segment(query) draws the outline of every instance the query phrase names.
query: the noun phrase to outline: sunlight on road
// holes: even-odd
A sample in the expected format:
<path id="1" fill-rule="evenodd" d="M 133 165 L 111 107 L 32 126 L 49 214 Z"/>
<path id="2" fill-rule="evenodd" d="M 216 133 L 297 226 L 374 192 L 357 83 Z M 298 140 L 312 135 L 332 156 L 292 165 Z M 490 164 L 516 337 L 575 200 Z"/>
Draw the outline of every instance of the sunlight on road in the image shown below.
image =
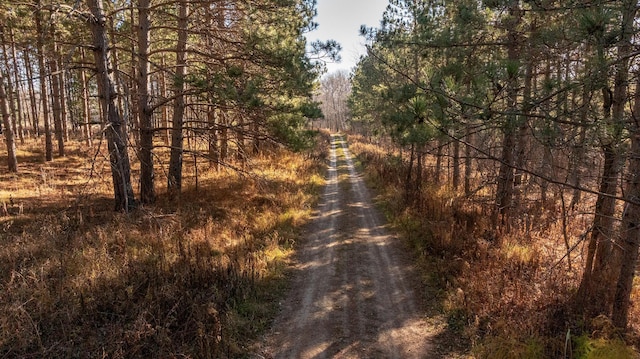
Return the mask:
<path id="1" fill-rule="evenodd" d="M 308 240 L 300 249 L 290 296 L 282 305 L 282 311 L 274 326 L 275 333 L 267 340 L 266 358 L 425 358 L 431 349 L 431 338 L 439 333 L 423 320 L 413 289 L 416 283 L 410 263 L 399 247 L 398 240 L 387 232 L 383 218 L 372 204 L 370 195 L 362 179 L 356 172 L 346 143 L 340 136 L 332 136 L 327 184 L 313 222 L 308 229 Z"/>

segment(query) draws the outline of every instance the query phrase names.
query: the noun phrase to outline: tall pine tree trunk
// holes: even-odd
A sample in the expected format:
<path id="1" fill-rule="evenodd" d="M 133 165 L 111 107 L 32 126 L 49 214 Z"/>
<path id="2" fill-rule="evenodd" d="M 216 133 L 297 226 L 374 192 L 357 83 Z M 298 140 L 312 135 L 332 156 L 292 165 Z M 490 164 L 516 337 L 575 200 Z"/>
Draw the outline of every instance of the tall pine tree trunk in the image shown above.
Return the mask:
<path id="1" fill-rule="evenodd" d="M 440 184 L 441 179 L 442 165 L 444 142 L 440 137 L 437 142 L 436 157 L 436 161 L 434 177 L 434 181 L 436 184 Z"/>
<path id="2" fill-rule="evenodd" d="M 166 144 L 167 146 L 170 142 L 171 135 L 169 123 L 169 109 L 167 105 L 162 105 L 161 110 L 162 133 L 165 145 Z M 166 63 L 165 56 L 163 53 L 161 56 L 161 65 L 162 71 L 160 71 L 160 79 L 159 83 L 160 89 L 160 96 L 163 100 L 167 98 L 167 92 L 166 67 Z"/>
<path id="3" fill-rule="evenodd" d="M 640 111 L 640 76 L 636 83 L 636 90 L 633 117 L 629 124 L 631 135 L 631 146 L 629 156 L 629 166 L 626 181 L 625 197 L 627 201 L 623 214 L 620 246 L 621 252 L 621 265 L 615 292 L 612 316 L 613 322 L 619 328 L 626 328 L 628 323 L 628 315 L 635 271 L 638 263 L 638 253 L 640 245 Z"/>
<path id="4" fill-rule="evenodd" d="M 59 66 L 59 73 L 60 95 L 61 116 L 61 120 L 63 139 L 64 142 L 68 142 L 69 138 L 69 132 L 68 125 L 70 117 L 69 109 L 71 108 L 68 101 L 69 100 L 68 96 L 69 86 L 70 83 L 67 78 L 67 74 L 65 70 L 64 65 L 63 56 L 59 54 L 58 62 Z"/>
<path id="5" fill-rule="evenodd" d="M 11 113 L 8 104 L 8 99 L 4 87 L 4 76 L 0 71 L 0 115 L 1 113 L 4 127 L 4 134 L 8 156 L 7 163 L 9 172 L 17 172 L 18 170 L 17 165 L 16 150 L 14 134 L 11 124 Z"/>
<path id="6" fill-rule="evenodd" d="M 221 164 L 227 161 L 228 155 L 228 147 L 229 139 L 228 132 L 229 124 L 228 117 L 225 110 L 221 109 L 219 113 L 221 126 L 220 133 L 220 145 L 219 160 Z"/>
<path id="7" fill-rule="evenodd" d="M 506 106 L 506 123 L 502 128 L 503 135 L 501 161 L 499 170 L 496 197 L 496 202 L 497 210 L 494 215 L 494 223 L 503 225 L 507 224 L 509 214 L 512 208 L 514 189 L 514 175 L 515 155 L 514 150 L 516 146 L 517 112 L 517 104 L 519 85 L 519 75 L 520 49 L 518 29 L 517 28 L 521 20 L 521 13 L 518 0 L 512 0 L 509 6 L 509 18 L 507 21 L 507 54 L 508 58 L 507 69 L 507 80 L 506 89 L 507 93 Z"/>
<path id="8" fill-rule="evenodd" d="M 625 196 L 627 200 L 623 214 L 619 245 L 614 247 L 619 252 L 612 260 L 613 264 L 620 263 L 620 267 L 616 274 L 618 278 L 613 301 L 612 322 L 618 327 L 626 330 L 634 276 L 636 271 L 640 241 L 640 172 L 640 129 L 638 113 L 640 109 L 640 96 L 636 85 L 636 91 L 633 118 L 627 121 L 631 134 L 631 148 L 629 156 L 629 170 L 627 175 Z M 636 0 L 625 0 L 622 5 L 622 32 L 618 49 L 618 56 L 619 60 L 616 65 L 615 89 L 613 99 L 613 118 L 616 123 L 625 123 L 624 110 L 627 100 L 629 69 L 629 55 L 632 49 L 631 39 L 634 34 L 634 23 L 638 6 Z M 636 82 L 640 86 L 640 79 Z"/>
<path id="9" fill-rule="evenodd" d="M 114 190 L 115 210 L 128 212 L 135 207 L 135 203 L 130 176 L 130 166 L 127 148 L 127 142 L 126 125 L 117 108 L 116 101 L 117 94 L 114 85 L 113 74 L 109 67 L 109 49 L 106 32 L 106 18 L 103 7 L 102 0 L 87 0 L 92 16 L 89 22 L 92 31 L 98 86 L 99 96 L 103 104 L 104 117 L 107 121 L 106 130 Z"/>
<path id="10" fill-rule="evenodd" d="M 81 78 L 82 94 L 82 107 L 83 119 L 82 123 L 85 140 L 87 145 L 90 146 L 92 145 L 92 131 L 91 129 L 92 125 L 90 105 L 89 90 L 89 83 L 84 69 L 81 69 L 80 78 Z M 82 48 L 82 62 L 86 63 L 85 51 Z"/>
<path id="11" fill-rule="evenodd" d="M 207 114 L 207 122 L 209 135 L 208 140 L 208 155 L 210 163 L 216 170 L 219 170 L 219 152 L 217 131 L 216 116 L 217 111 L 215 106 L 209 106 Z"/>
<path id="12" fill-rule="evenodd" d="M 18 60 L 15 41 L 13 30 L 9 27 L 9 32 L 11 51 L 11 56 L 12 60 L 15 79 L 16 103 L 17 109 L 17 134 L 21 144 L 24 144 L 24 129 L 23 125 L 26 116 L 26 112 L 23 105 L 21 96 L 23 92 L 22 90 L 21 77 L 21 72 L 18 67 Z"/>
<path id="13" fill-rule="evenodd" d="M 17 132 L 17 127 L 16 118 L 18 110 L 15 106 L 14 95 L 16 93 L 12 77 L 8 73 L 10 68 L 11 68 L 8 51 L 7 40 L 5 34 L 5 29 L 4 27 L 0 29 L 0 42 L 2 42 L 2 50 L 3 54 L 4 66 L 7 72 L 6 81 L 7 89 L 8 93 L 5 93 L 5 103 L 7 104 L 9 111 L 10 125 L 14 137 Z"/>
<path id="14" fill-rule="evenodd" d="M 143 203 L 151 203 L 155 201 L 154 177 L 153 152 L 153 136 L 154 132 L 152 120 L 152 110 L 150 106 L 149 87 L 149 80 L 148 76 L 149 70 L 149 30 L 150 26 L 149 15 L 149 10 L 150 0 L 138 0 L 138 7 L 138 81 L 137 85 L 138 103 L 138 112 L 140 128 L 140 198 Z"/>
<path id="15" fill-rule="evenodd" d="M 589 244 L 585 268 L 579 291 L 585 313 L 590 316 L 595 316 L 601 314 L 609 315 L 612 311 L 616 311 L 616 320 L 620 325 L 623 316 L 626 322 L 626 314 L 615 308 L 614 297 L 615 293 L 613 288 L 618 281 L 621 269 L 619 259 L 616 253 L 614 244 L 615 236 L 615 201 L 614 197 L 617 193 L 618 180 L 623 162 L 619 144 L 621 136 L 621 129 L 624 124 L 624 115 L 628 86 L 629 59 L 628 55 L 631 50 L 631 38 L 633 34 L 633 22 L 635 17 L 636 7 L 634 0 L 625 0 L 622 12 L 622 35 L 619 42 L 614 81 L 614 89 L 613 93 L 605 86 L 602 90 L 603 97 L 604 121 L 611 131 L 604 140 L 603 150 L 604 154 L 604 165 L 600 187 L 601 194 L 597 197 L 593 228 Z M 599 47 L 599 56 L 603 57 L 603 49 Z"/>
<path id="16" fill-rule="evenodd" d="M 130 75 L 130 85 L 127 91 L 123 91 L 123 85 L 120 74 L 116 70 L 112 74 L 112 80 L 114 85 L 116 97 L 116 103 L 119 114 L 123 116 L 127 113 L 126 111 L 136 107 L 135 84 L 136 80 L 135 69 L 135 64 L 137 60 L 133 49 L 134 45 L 134 41 L 131 41 L 132 51 L 132 58 L 131 65 L 134 70 Z M 109 24 L 107 34 L 107 41 L 113 44 L 117 44 L 118 40 L 115 35 L 116 34 L 115 21 L 113 16 L 107 19 Z M 114 46 L 110 49 L 109 58 L 111 62 L 110 66 L 115 70 L 120 69 L 119 52 L 118 47 Z M 136 144 L 140 141 L 137 137 L 139 133 L 138 118 L 137 116 L 131 116 L 129 119 L 129 123 L 133 128 L 133 135 L 136 136 Z M 126 110 L 122 94 L 125 94 L 131 98 L 134 103 L 132 106 L 128 106 Z M 130 1 L 131 14 L 133 14 L 135 6 Z M 131 19 L 131 24 L 135 23 L 133 16 Z M 129 92 L 135 93 L 131 97 Z"/>
<path id="17" fill-rule="evenodd" d="M 53 143 L 51 135 L 50 122 L 50 116 L 48 100 L 47 82 L 45 61 L 44 44 L 45 40 L 44 35 L 44 30 L 42 24 L 42 15 L 41 0 L 37 0 L 37 7 L 35 19 L 37 34 L 37 49 L 39 73 L 40 91 L 40 97 L 42 105 L 42 109 L 45 135 L 45 161 L 52 161 L 53 157 Z"/>
<path id="18" fill-rule="evenodd" d="M 240 161 L 244 165 L 246 158 L 247 152 L 246 154 L 245 141 L 245 129 L 246 125 L 244 117 L 242 112 L 238 111 L 234 111 L 234 114 L 237 120 L 237 125 L 235 129 L 236 141 L 236 160 Z M 341 131 L 338 125 L 337 118 L 336 121 L 337 131 Z"/>
<path id="19" fill-rule="evenodd" d="M 39 113 L 34 84 L 35 80 L 33 73 L 30 56 L 27 50 L 25 48 L 22 53 L 27 77 L 28 90 L 30 103 L 31 116 L 32 124 L 31 123 L 33 132 L 36 137 L 40 136 L 39 121 Z"/>
<path id="20" fill-rule="evenodd" d="M 62 85 L 60 82 L 58 61 L 57 58 L 57 46 L 55 43 L 54 26 L 51 24 L 52 41 L 54 42 L 52 54 L 50 59 L 49 66 L 51 73 L 52 101 L 52 105 L 54 124 L 54 130 L 58 148 L 58 156 L 64 157 L 65 155 L 62 120 Z"/>
<path id="21" fill-rule="evenodd" d="M 516 168 L 514 176 L 514 186 L 517 188 L 524 184 L 525 174 L 521 169 L 525 167 L 527 160 L 529 129 L 529 117 L 531 110 L 530 105 L 532 93 L 533 73 L 535 65 L 531 50 L 529 50 L 529 59 L 527 62 L 525 73 L 523 93 L 523 108 L 518 130 L 518 137 L 516 161 Z M 531 32 L 535 32 L 535 25 L 532 25 Z M 519 192 L 519 197 L 521 197 L 521 189 Z"/>
<path id="22" fill-rule="evenodd" d="M 572 163 L 568 181 L 570 185 L 574 186 L 572 197 L 569 208 L 574 209 L 581 199 L 582 191 L 580 190 L 583 168 L 582 164 L 585 156 L 585 145 L 587 130 L 587 122 L 592 94 L 593 87 L 584 83 L 581 95 L 581 107 L 579 111 L 579 121 L 581 125 L 577 141 L 573 149 L 570 161 Z"/>
<path id="23" fill-rule="evenodd" d="M 473 172 L 472 153 L 472 149 L 471 145 L 473 144 L 474 138 L 473 134 L 473 130 L 470 125 L 467 129 L 467 133 L 464 140 L 468 143 L 465 147 L 465 155 L 464 162 L 465 166 L 464 183 L 464 191 L 467 196 L 471 194 L 471 181 Z"/>
<path id="24" fill-rule="evenodd" d="M 174 103 L 171 139 L 171 144 L 170 159 L 168 177 L 168 191 L 174 193 L 179 193 L 182 187 L 183 140 L 183 126 L 185 107 L 185 100 L 184 96 L 186 69 L 186 51 L 188 16 L 188 4 L 187 0 L 180 0 L 179 4 L 178 25 L 178 39 L 176 49 L 176 67 L 174 92 L 176 96 Z"/>
<path id="25" fill-rule="evenodd" d="M 460 142 L 456 139 L 453 143 L 453 174 L 452 183 L 454 191 L 458 190 L 460 183 Z"/>

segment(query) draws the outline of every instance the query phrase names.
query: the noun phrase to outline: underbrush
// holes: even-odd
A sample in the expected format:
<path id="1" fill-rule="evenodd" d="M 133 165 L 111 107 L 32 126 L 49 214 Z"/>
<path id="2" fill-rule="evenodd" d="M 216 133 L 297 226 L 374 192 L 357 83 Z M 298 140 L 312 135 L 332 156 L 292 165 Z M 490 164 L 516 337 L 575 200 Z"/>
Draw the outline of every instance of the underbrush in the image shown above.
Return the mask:
<path id="1" fill-rule="evenodd" d="M 0 335 L 0 357 L 112 358 L 155 357 L 231 358 L 245 355 L 247 343 L 268 325 L 284 287 L 284 268 L 303 224 L 307 221 L 322 182 L 323 142 L 312 156 L 295 154 L 281 149 L 254 159 L 245 173 L 200 168 L 196 187 L 189 181 L 196 168 L 185 168 L 186 187 L 178 199 L 171 199 L 161 192 L 156 205 L 142 207 L 128 215 L 113 212 L 108 187 L 102 184 L 107 166 L 91 165 L 90 151 L 81 149 L 51 163 L 22 161 L 20 175 L 0 174 L 11 187 L 0 193 L 9 211 L 0 218 Z M 86 178 L 88 167 L 94 167 L 95 178 Z"/>
<path id="2" fill-rule="evenodd" d="M 639 354 L 624 342 L 637 343 L 638 334 L 636 327 L 624 338 L 614 330 L 605 330 L 611 324 L 591 322 L 584 323 L 571 306 L 583 269 L 583 239 L 593 217 L 580 207 L 570 213 L 560 205 L 561 201 L 550 201 L 541 205 L 533 201 L 529 204 L 522 204 L 523 211 L 516 215 L 509 231 L 496 229 L 491 220 L 491 195 L 481 190 L 468 197 L 443 185 L 439 186 L 430 181 L 434 176 L 426 172 L 420 192 L 411 197 L 412 201 L 408 204 L 403 189 L 406 176 L 405 162 L 399 156 L 354 136 L 350 136 L 350 147 L 362 165 L 371 186 L 377 190 L 379 202 L 393 226 L 405 238 L 416 254 L 422 275 L 436 298 L 437 304 L 448 319 L 448 329 L 467 339 L 470 356 L 481 358 L 636 358 Z M 640 317 L 636 307 L 629 322 L 637 324 Z M 590 205 L 589 198 L 584 198 L 585 206 Z M 634 297 L 639 298 L 637 285 Z"/>

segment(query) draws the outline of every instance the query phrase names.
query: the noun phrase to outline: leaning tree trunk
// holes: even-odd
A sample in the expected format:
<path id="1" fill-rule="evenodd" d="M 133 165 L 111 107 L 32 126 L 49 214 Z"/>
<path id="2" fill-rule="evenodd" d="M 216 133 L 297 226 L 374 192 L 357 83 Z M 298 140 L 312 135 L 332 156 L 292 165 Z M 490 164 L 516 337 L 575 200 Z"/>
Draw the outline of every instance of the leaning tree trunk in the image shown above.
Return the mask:
<path id="1" fill-rule="evenodd" d="M 138 75 L 137 92 L 138 96 L 138 111 L 140 130 L 140 150 L 139 154 L 140 160 L 140 200 L 144 203 L 151 203 L 155 201 L 154 177 L 153 152 L 153 136 L 154 132 L 152 120 L 152 110 L 149 104 L 149 79 L 148 75 L 149 71 L 149 30 L 150 26 L 149 15 L 149 10 L 150 0 L 139 0 L 138 3 Z"/>
<path id="2" fill-rule="evenodd" d="M 14 134 L 13 129 L 11 125 L 11 114 L 7 104 L 7 95 L 4 89 L 4 82 L 3 75 L 4 74 L 0 73 L 0 113 L 2 117 L 4 128 L 5 141 L 6 143 L 8 154 L 8 168 L 10 172 L 17 172 L 17 165 L 16 150 Z"/>
<path id="3" fill-rule="evenodd" d="M 178 28 L 178 39 L 176 49 L 176 62 L 175 85 L 174 90 L 176 97 L 174 104 L 170 158 L 168 177 L 168 190 L 174 194 L 180 192 L 182 185 L 183 142 L 183 120 L 185 108 L 185 101 L 184 96 L 186 69 L 186 51 L 188 11 L 188 4 L 186 0 L 180 0 L 179 5 Z"/>
<path id="4" fill-rule="evenodd" d="M 106 130 L 114 190 L 115 209 L 127 212 L 135 207 L 135 203 L 130 176 L 130 165 L 127 150 L 127 142 L 126 125 L 118 110 L 115 100 L 117 96 L 115 89 L 112 72 L 109 68 L 109 48 L 106 33 L 106 18 L 103 8 L 102 0 L 87 0 L 92 16 L 89 21 L 92 33 L 97 76 L 99 97 L 103 104 L 102 108 L 104 118 L 106 122 Z"/>

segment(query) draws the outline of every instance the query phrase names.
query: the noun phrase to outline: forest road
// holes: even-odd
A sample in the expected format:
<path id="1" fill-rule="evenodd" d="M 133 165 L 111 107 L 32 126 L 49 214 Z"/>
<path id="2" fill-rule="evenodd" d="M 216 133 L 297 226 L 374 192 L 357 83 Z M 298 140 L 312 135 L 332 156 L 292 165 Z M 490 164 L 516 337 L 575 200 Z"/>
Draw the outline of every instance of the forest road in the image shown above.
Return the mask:
<path id="1" fill-rule="evenodd" d="M 355 168 L 347 146 L 340 135 L 332 135 L 328 180 L 312 222 L 307 229 L 307 240 L 301 245 L 296 259 L 290 292 L 281 305 L 281 311 L 265 341 L 261 356 L 267 358 L 428 358 L 432 349 L 433 330 L 425 319 L 415 288 L 417 284 L 409 258 L 398 239 L 389 234 L 380 214 L 372 204 L 369 192 Z"/>

